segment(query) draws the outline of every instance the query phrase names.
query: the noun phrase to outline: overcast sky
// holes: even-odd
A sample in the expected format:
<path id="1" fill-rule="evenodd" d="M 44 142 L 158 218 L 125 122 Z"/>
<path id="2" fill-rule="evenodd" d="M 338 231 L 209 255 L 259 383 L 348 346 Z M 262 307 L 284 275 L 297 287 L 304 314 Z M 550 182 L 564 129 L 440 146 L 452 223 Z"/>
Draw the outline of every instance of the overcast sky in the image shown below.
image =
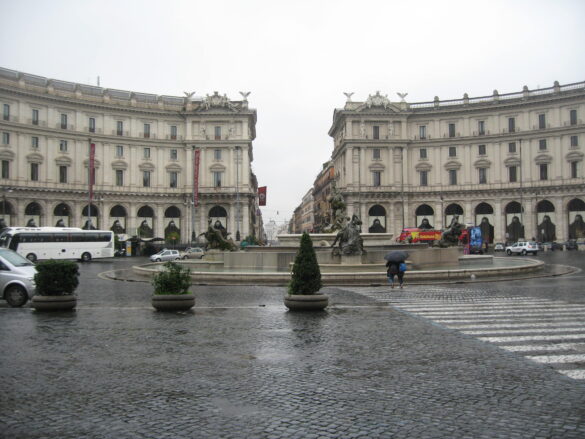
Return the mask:
<path id="1" fill-rule="evenodd" d="M 332 151 L 333 141 L 328 135 L 334 108 L 344 106 L 344 91 L 354 91 L 353 101 L 361 101 L 378 89 L 393 101 L 400 101 L 395 92 L 408 92 L 408 102 L 459 98 L 466 92 L 471 96 L 520 91 L 523 85 L 533 88 L 551 86 L 556 79 L 562 84 L 585 80 L 585 0 L 474 1 L 304 0 L 189 1 L 65 0 L 0 0 L 0 66 L 56 79 L 95 84 L 99 74 L 102 87 L 183 96 L 183 91 L 196 91 L 197 96 L 217 91 L 239 101 L 239 91 L 250 91 L 249 104 L 259 112 L 252 167 L 261 186 L 268 185 L 268 205 L 263 210 L 264 221 L 287 221 Z"/>

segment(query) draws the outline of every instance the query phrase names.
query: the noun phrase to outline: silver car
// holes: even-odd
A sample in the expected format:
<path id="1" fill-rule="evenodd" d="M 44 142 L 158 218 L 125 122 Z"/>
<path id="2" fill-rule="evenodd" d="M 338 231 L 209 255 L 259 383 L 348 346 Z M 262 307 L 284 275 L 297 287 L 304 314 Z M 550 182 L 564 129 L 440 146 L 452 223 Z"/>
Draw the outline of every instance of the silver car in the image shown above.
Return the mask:
<path id="1" fill-rule="evenodd" d="M 150 256 L 150 260 L 153 262 L 160 262 L 173 261 L 181 259 L 181 257 L 178 250 L 170 250 L 164 249 Z"/>
<path id="2" fill-rule="evenodd" d="M 184 259 L 202 259 L 205 254 L 205 252 L 202 248 L 194 247 L 190 247 L 185 250 L 181 255 L 183 260 Z"/>
<path id="3" fill-rule="evenodd" d="M 0 247 L 0 291 L 3 299 L 7 301 L 10 306 L 15 307 L 23 306 L 35 293 L 34 276 L 36 273 L 36 268 L 34 264 L 14 251 Z"/>

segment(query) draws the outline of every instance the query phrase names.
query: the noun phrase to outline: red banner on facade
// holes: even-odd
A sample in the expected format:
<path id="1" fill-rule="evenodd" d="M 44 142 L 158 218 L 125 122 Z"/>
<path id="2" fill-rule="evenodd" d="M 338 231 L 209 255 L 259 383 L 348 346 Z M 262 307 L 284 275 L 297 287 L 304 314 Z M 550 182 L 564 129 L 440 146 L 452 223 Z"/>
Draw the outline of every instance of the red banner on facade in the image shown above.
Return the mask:
<path id="1" fill-rule="evenodd" d="M 89 157 L 89 197 L 90 203 L 92 199 L 93 201 L 93 186 L 95 182 L 95 144 L 91 142 L 90 146 Z"/>
<path id="2" fill-rule="evenodd" d="M 195 148 L 194 155 L 194 160 L 193 164 L 194 168 L 193 189 L 193 202 L 195 207 L 199 206 L 198 205 L 199 193 L 198 194 L 199 180 L 199 172 L 200 154 L 200 150 Z"/>
<path id="3" fill-rule="evenodd" d="M 259 206 L 266 206 L 267 187 L 265 185 L 264 187 L 260 187 L 258 188 Z"/>

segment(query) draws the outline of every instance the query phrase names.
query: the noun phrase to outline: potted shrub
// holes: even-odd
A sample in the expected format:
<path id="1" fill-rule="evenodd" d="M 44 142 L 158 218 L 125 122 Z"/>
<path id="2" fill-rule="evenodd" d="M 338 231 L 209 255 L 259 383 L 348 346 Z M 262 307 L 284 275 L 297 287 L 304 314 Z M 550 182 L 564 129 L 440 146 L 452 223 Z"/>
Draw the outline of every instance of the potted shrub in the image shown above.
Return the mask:
<path id="1" fill-rule="evenodd" d="M 300 247 L 297 253 L 292 269 L 292 275 L 291 280 L 288 286 L 288 292 L 284 300 L 285 306 L 291 310 L 323 310 L 328 304 L 328 296 L 323 294 L 317 294 L 322 286 L 320 270 L 310 236 L 305 231 L 301 238 Z"/>
<path id="2" fill-rule="evenodd" d="M 79 273 L 78 266 L 76 262 L 65 260 L 48 260 L 37 263 L 36 268 L 37 272 L 34 277 L 36 288 L 36 293 L 33 297 L 30 305 L 38 311 L 70 310 L 76 307 L 77 300 L 74 293 L 79 283 L 78 277 Z"/>
<path id="3" fill-rule="evenodd" d="M 169 261 L 163 265 L 162 270 L 154 275 L 152 282 L 154 289 L 152 297 L 152 306 L 159 311 L 181 311 L 188 310 L 194 306 L 195 302 L 195 298 L 193 294 L 188 291 L 191 285 L 191 279 L 190 270 L 175 262 Z"/>

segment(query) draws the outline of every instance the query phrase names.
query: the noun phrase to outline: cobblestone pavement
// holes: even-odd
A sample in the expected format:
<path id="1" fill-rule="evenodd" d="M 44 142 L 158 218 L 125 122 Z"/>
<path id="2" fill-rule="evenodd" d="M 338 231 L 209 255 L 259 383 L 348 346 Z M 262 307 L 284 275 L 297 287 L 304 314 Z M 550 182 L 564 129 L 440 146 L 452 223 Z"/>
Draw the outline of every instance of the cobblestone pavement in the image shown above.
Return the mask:
<path id="1" fill-rule="evenodd" d="M 450 285 L 408 286 L 402 290 L 379 287 L 325 288 L 332 300 L 328 311 L 315 314 L 290 314 L 281 303 L 285 288 L 244 286 L 240 287 L 194 286 L 197 302 L 193 313 L 156 313 L 150 306 L 151 287 L 145 282 L 112 281 L 99 276 L 102 272 L 119 269 L 138 261 L 130 259 L 82 264 L 78 311 L 70 313 L 38 314 L 29 308 L 15 309 L 0 304 L 0 437 L 5 438 L 425 438 L 437 437 L 454 438 L 585 438 L 585 381 L 582 376 L 585 339 L 585 273 L 559 277 Z M 585 253 L 557 252 L 538 256 L 549 263 L 585 267 Z"/>

